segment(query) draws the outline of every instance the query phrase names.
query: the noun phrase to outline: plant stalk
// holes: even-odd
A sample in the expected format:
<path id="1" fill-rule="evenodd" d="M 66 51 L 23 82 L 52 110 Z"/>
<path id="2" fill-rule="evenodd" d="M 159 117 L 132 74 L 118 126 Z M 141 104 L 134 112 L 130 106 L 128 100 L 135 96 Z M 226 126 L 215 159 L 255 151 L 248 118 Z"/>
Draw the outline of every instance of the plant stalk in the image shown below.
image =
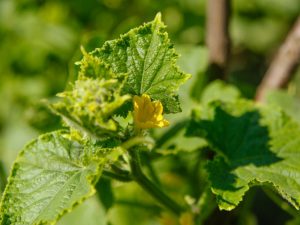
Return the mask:
<path id="1" fill-rule="evenodd" d="M 183 210 L 181 206 L 164 193 L 153 183 L 146 177 L 141 168 L 140 157 L 138 148 L 133 148 L 129 150 L 130 158 L 130 166 L 133 180 L 135 181 L 146 191 L 154 198 L 164 206 L 177 215 L 180 215 Z"/>
<path id="2" fill-rule="evenodd" d="M 108 170 L 104 170 L 103 173 L 104 176 L 110 178 L 112 178 L 119 181 L 124 182 L 130 182 L 132 181 L 132 177 L 131 176 L 126 174 L 122 174 L 118 173 L 118 174 Z"/>

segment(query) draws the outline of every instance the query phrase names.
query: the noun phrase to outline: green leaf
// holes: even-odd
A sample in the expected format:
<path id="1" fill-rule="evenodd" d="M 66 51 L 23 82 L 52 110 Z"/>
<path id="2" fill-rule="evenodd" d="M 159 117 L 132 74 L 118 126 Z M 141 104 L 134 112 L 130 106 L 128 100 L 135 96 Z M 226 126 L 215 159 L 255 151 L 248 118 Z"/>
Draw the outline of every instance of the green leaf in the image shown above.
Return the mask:
<path id="1" fill-rule="evenodd" d="M 81 52 L 82 50 L 83 58 L 79 61 L 74 64 L 80 66 L 79 74 L 78 75 L 78 79 L 90 78 L 97 79 L 103 79 L 108 80 L 113 78 L 117 78 L 116 74 L 112 72 L 111 68 L 106 64 L 99 58 L 87 53 L 83 47 L 81 47 Z"/>
<path id="2" fill-rule="evenodd" d="M 128 78 L 125 85 L 125 93 L 136 95 L 148 94 L 152 98 L 156 100 L 160 100 L 163 104 L 166 113 L 172 113 L 179 112 L 180 108 L 177 96 L 175 92 L 178 88 L 180 84 L 184 83 L 190 76 L 180 71 L 176 64 L 178 56 L 165 31 L 165 26 L 161 20 L 161 15 L 157 14 L 156 18 L 151 22 L 147 23 L 140 27 L 134 29 L 123 35 L 118 39 L 106 42 L 101 49 L 97 49 L 91 53 L 94 56 L 99 58 L 109 65 L 115 73 L 128 73 Z"/>
<path id="3" fill-rule="evenodd" d="M 118 125 L 112 117 L 123 104 L 131 98 L 127 95 L 121 95 L 120 93 L 122 85 L 117 79 L 100 79 L 98 78 L 94 79 L 82 77 L 82 78 L 76 81 L 72 90 L 61 93 L 57 96 L 62 97 L 62 101 L 56 103 L 51 106 L 54 111 L 62 117 L 67 125 L 91 136 L 101 137 L 104 134 L 112 134 L 118 131 Z"/>
<path id="4" fill-rule="evenodd" d="M 26 146 L 20 153 L 14 164 L 2 199 L 0 213 L 1 211 L 1 224 L 5 225 L 14 224 L 30 225 L 41 224 L 53 224 L 65 213 L 72 210 L 74 206 L 78 204 L 95 193 L 94 185 L 100 176 L 102 167 L 105 162 L 104 154 L 95 147 L 85 147 L 64 137 L 62 132 L 53 132 L 41 136 Z"/>
<path id="5" fill-rule="evenodd" d="M 69 213 L 62 217 L 57 223 L 57 225 L 107 225 L 109 224 L 107 220 L 107 215 L 104 208 L 98 200 L 96 196 L 93 196 L 82 203 Z"/>
<path id="6" fill-rule="evenodd" d="M 235 87 L 231 85 L 225 84 L 224 82 L 220 80 L 216 80 L 208 85 L 204 90 L 201 97 L 201 103 L 205 105 L 209 104 L 211 102 L 216 101 L 231 102 L 235 101 L 241 97 L 239 90 Z"/>
<path id="7" fill-rule="evenodd" d="M 288 221 L 285 225 L 299 225 L 300 223 L 300 217 L 297 217 L 293 219 Z"/>
<path id="8" fill-rule="evenodd" d="M 207 165 L 212 192 L 217 195 L 217 201 L 220 209 L 231 210 L 236 207 L 241 200 L 248 189 L 253 185 L 270 185 L 274 187 L 282 197 L 289 201 L 298 210 L 300 206 L 300 129 L 299 124 L 295 122 L 291 119 L 278 108 L 272 107 L 263 107 L 255 106 L 251 101 L 240 101 L 229 103 L 214 103 L 210 105 L 209 113 L 202 112 L 194 113 L 194 117 L 188 129 L 188 135 L 205 137 L 209 143 L 212 149 L 216 151 L 217 155 L 214 160 L 209 162 Z"/>
<path id="9" fill-rule="evenodd" d="M 300 101 L 297 97 L 290 94 L 286 91 L 280 90 L 271 90 L 267 92 L 266 98 L 266 102 L 271 105 L 275 105 L 282 108 L 287 114 L 300 123 L 300 113 L 299 115 L 300 107 Z"/>
<path id="10" fill-rule="evenodd" d="M 115 199 L 114 194 L 112 188 L 112 182 L 111 180 L 104 177 L 99 180 L 99 181 L 96 185 L 96 187 L 98 198 L 102 204 L 105 210 L 106 211 L 107 211 L 113 206 Z"/>

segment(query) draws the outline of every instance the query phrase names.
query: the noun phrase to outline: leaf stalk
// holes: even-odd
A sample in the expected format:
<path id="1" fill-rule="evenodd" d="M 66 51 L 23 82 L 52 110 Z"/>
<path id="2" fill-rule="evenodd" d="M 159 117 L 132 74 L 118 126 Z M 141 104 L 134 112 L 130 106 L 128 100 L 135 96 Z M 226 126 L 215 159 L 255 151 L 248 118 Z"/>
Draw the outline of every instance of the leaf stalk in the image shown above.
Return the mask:
<path id="1" fill-rule="evenodd" d="M 130 157 L 130 165 L 132 177 L 134 181 L 135 181 L 146 191 L 154 198 L 160 203 L 171 211 L 175 214 L 179 216 L 183 211 L 182 207 L 172 199 L 168 196 L 159 188 L 146 177 L 141 168 L 140 155 L 139 149 L 137 148 L 132 148 L 134 149 L 130 149 L 129 153 Z"/>

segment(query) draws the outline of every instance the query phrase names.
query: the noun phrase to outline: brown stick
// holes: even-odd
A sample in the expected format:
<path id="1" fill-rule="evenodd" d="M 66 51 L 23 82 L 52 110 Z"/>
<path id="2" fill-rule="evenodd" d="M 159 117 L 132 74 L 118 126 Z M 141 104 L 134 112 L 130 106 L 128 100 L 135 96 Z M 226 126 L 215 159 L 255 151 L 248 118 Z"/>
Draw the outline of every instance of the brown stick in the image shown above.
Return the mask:
<path id="1" fill-rule="evenodd" d="M 256 92 L 256 101 L 263 102 L 267 91 L 271 89 L 277 89 L 284 88 L 292 78 L 296 69 L 300 62 L 300 18 L 299 16 L 295 24 L 282 45 L 279 49 L 272 62 Z"/>
<path id="2" fill-rule="evenodd" d="M 230 11 L 230 0 L 208 0 L 207 11 L 207 21 L 206 25 L 207 33 L 206 40 L 209 51 L 209 55 L 210 65 L 208 71 L 208 75 L 211 80 L 219 78 L 220 79 L 225 79 L 226 75 L 227 67 L 229 59 L 230 49 L 230 40 L 228 28 L 229 27 Z"/>

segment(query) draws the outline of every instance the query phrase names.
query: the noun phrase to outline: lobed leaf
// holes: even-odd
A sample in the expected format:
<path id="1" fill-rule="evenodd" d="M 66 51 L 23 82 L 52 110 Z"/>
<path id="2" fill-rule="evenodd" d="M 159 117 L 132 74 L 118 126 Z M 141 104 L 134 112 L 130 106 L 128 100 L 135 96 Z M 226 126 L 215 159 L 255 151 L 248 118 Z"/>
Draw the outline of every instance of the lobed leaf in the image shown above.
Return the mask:
<path id="1" fill-rule="evenodd" d="M 220 209 L 231 210 L 236 207 L 241 200 L 248 189 L 253 185 L 271 185 L 281 196 L 287 200 L 298 210 L 300 206 L 300 126 L 280 110 L 275 107 L 263 107 L 255 106 L 251 101 L 239 101 L 228 103 L 214 103 L 209 105 L 208 113 L 194 113 L 194 117 L 188 129 L 188 135 L 204 137 L 210 144 L 211 148 L 216 151 L 217 155 L 212 161 L 208 162 L 207 167 L 212 191 L 217 197 L 217 201 Z"/>

